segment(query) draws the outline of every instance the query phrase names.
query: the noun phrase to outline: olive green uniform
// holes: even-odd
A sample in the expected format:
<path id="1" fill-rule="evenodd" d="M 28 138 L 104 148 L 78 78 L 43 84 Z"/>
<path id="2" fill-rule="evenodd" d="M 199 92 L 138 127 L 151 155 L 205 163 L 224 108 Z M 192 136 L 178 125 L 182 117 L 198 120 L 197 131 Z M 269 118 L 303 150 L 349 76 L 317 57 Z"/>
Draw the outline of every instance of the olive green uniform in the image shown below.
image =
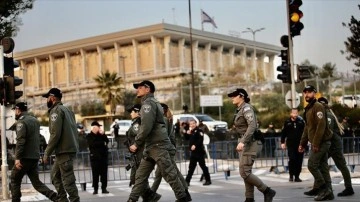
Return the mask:
<path id="1" fill-rule="evenodd" d="M 252 173 L 252 167 L 255 161 L 258 152 L 262 150 L 262 145 L 261 141 L 254 139 L 253 135 L 257 127 L 257 119 L 253 107 L 249 104 L 244 102 L 237 108 L 236 113 L 234 119 L 234 126 L 232 133 L 237 135 L 238 139 L 238 143 L 242 142 L 244 145 L 243 151 L 239 152 L 240 166 L 239 164 L 240 174 L 244 181 L 245 185 L 245 194 L 246 198 L 253 199 L 254 197 L 254 187 L 257 187 L 258 190 L 264 193 L 268 186 L 263 183 L 257 176 Z"/>
<path id="2" fill-rule="evenodd" d="M 333 160 L 336 166 L 340 171 L 341 172 L 344 179 L 344 184 L 346 188 L 351 188 L 352 190 L 352 184 L 350 172 L 348 168 L 347 169 L 347 164 L 342 151 L 342 143 L 340 135 L 340 131 L 336 122 L 335 118 L 332 113 L 331 114 L 329 110 L 326 110 L 329 126 L 332 131 L 333 131 L 333 135 L 331 139 L 331 144 L 328 155 L 329 159 L 331 157 Z"/>
<path id="3" fill-rule="evenodd" d="M 39 180 L 38 169 L 38 163 L 40 156 L 40 125 L 38 121 L 35 117 L 29 115 L 25 112 L 22 112 L 19 119 L 15 124 L 16 126 L 16 140 L 15 159 L 20 161 L 22 165 L 22 169 L 18 170 L 15 165 L 12 169 L 11 178 L 11 186 L 12 202 L 20 202 L 21 196 L 21 185 L 23 176 L 27 174 L 34 188 L 39 192 L 47 197 L 52 200 L 56 200 L 57 194 L 53 191 L 49 189 L 46 185 Z"/>
<path id="4" fill-rule="evenodd" d="M 51 176 L 52 182 L 56 189 L 58 193 L 59 197 L 59 201 L 68 201 L 67 194 L 69 195 L 69 199 L 71 202 L 80 201 L 77 188 L 75 183 L 76 181 L 73 168 L 73 160 L 75 156 L 78 151 L 78 141 L 77 137 L 78 135 L 76 123 L 74 113 L 66 107 L 58 100 L 49 110 L 49 123 L 50 137 L 48 145 L 45 151 L 44 159 L 48 157 L 54 152 L 55 153 L 56 161 L 55 161 L 51 172 Z"/>
<path id="5" fill-rule="evenodd" d="M 163 116 L 163 110 L 159 102 L 154 97 L 153 92 L 142 97 L 142 106 L 140 111 L 141 123 L 139 132 L 135 139 L 135 146 L 140 147 L 144 146 L 144 156 L 136 173 L 136 179 L 129 198 L 132 201 L 137 201 L 140 196 L 144 194 L 148 185 L 148 177 L 154 168 L 155 164 L 160 168 L 162 175 L 172 188 L 175 194 L 177 199 L 185 198 L 186 196 L 185 190 L 181 183 L 177 172 L 176 165 L 174 165 L 171 159 L 171 155 L 175 155 L 176 151 L 174 146 L 171 143 L 169 139 Z"/>
<path id="6" fill-rule="evenodd" d="M 141 122 L 141 118 L 140 117 L 136 117 L 136 118 L 132 120 L 132 122 L 131 126 L 128 130 L 126 134 L 129 139 L 131 144 L 132 144 L 135 142 L 135 138 L 139 131 L 140 126 Z M 143 156 L 143 152 L 144 148 L 142 147 L 138 147 L 137 150 L 136 154 L 133 155 L 136 155 L 137 160 L 136 165 L 139 165 L 141 160 Z M 136 171 L 138 167 L 137 166 L 133 166 L 131 169 L 130 176 L 130 186 L 134 184 L 135 184 L 135 177 Z"/>
<path id="7" fill-rule="evenodd" d="M 165 116 L 164 118 L 165 124 L 168 132 L 169 138 L 172 144 L 176 147 L 176 139 L 175 134 L 174 127 L 171 121 L 169 121 Z M 152 191 L 156 192 L 160 184 L 162 179 L 161 171 L 158 166 L 155 172 L 155 174 L 154 181 L 151 188 Z M 179 177 L 182 184 L 186 191 L 188 188 L 188 186 L 185 180 L 185 179 L 180 171 L 177 166 L 174 167 L 177 169 L 178 177 Z M 171 159 L 174 165 L 176 165 L 175 156 L 176 155 L 171 155 Z M 173 152 L 170 154 L 174 154 Z"/>
<path id="8" fill-rule="evenodd" d="M 306 107 L 304 116 L 306 124 L 301 139 L 300 144 L 304 149 L 309 141 L 313 147 L 318 147 L 320 151 L 316 152 L 310 150 L 308 162 L 308 168 L 314 178 L 314 188 L 317 189 L 323 190 L 327 188 L 331 189 L 331 180 L 329 172 L 327 160 L 328 160 L 328 152 L 331 144 L 330 140 L 332 136 L 332 133 L 327 125 L 325 109 L 323 105 L 318 102 L 314 98 Z M 330 185 L 330 188 L 325 185 Z"/>

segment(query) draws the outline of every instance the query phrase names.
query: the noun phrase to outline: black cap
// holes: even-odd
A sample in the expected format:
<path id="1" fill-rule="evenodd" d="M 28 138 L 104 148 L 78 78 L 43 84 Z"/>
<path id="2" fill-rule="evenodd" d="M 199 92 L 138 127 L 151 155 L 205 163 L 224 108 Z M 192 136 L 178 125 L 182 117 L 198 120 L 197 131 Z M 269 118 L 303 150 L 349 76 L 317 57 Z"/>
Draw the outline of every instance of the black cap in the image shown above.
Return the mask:
<path id="1" fill-rule="evenodd" d="M 322 103 L 323 104 L 328 104 L 328 100 L 324 97 L 320 97 L 318 100 L 318 102 Z"/>
<path id="2" fill-rule="evenodd" d="M 153 93 L 155 92 L 155 86 L 152 82 L 148 80 L 145 80 L 139 83 L 134 83 L 133 86 L 136 90 L 139 86 L 144 86 L 150 88 L 150 92 Z"/>
<path id="3" fill-rule="evenodd" d="M 127 112 L 131 113 L 133 111 L 137 112 L 140 111 L 141 107 L 141 105 L 140 104 L 136 104 L 131 106 L 130 105 L 127 109 Z"/>
<path id="4" fill-rule="evenodd" d="M 243 96 L 241 97 L 247 98 L 248 96 L 247 92 L 245 92 L 247 91 L 241 88 L 237 88 L 237 89 L 228 94 L 228 97 L 236 97 L 238 95 Z"/>
<path id="5" fill-rule="evenodd" d="M 62 93 L 60 89 L 56 88 L 51 88 L 48 93 L 44 94 L 42 97 L 48 98 L 50 96 L 54 96 L 58 98 L 62 98 Z"/>
<path id="6" fill-rule="evenodd" d="M 99 126 L 97 127 L 103 126 L 96 121 L 93 121 L 91 124 L 91 126 Z"/>
<path id="7" fill-rule="evenodd" d="M 308 91 L 316 93 L 317 91 L 315 87 L 311 85 L 307 85 L 304 89 L 303 92 L 304 92 Z"/>
<path id="8" fill-rule="evenodd" d="M 20 102 L 18 103 L 12 108 L 13 110 L 18 109 L 22 111 L 27 111 L 27 103 L 23 102 Z"/>

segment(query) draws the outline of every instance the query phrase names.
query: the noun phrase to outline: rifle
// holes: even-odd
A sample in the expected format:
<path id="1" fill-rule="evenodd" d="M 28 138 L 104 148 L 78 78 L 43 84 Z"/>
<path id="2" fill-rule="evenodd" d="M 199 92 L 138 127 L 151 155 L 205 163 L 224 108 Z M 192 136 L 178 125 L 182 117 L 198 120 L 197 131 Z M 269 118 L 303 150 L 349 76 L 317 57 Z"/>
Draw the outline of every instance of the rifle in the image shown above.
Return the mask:
<path id="1" fill-rule="evenodd" d="M 139 165 L 137 155 L 136 157 L 136 153 L 134 153 L 129 150 L 129 153 L 125 154 L 125 159 L 129 160 L 131 162 L 124 168 L 128 171 L 132 168 L 137 169 Z M 130 146 L 132 145 L 131 140 L 129 137 L 128 132 L 126 132 L 126 139 L 124 143 L 125 146 L 127 146 L 128 150 Z"/>

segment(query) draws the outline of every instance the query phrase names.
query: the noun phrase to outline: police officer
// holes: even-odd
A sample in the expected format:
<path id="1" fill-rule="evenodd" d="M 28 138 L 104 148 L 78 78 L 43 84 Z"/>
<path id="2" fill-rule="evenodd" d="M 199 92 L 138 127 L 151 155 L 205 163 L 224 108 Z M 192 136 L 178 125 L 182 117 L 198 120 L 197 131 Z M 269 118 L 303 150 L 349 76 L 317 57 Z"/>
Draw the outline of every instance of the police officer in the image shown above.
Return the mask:
<path id="1" fill-rule="evenodd" d="M 169 138 L 172 144 L 176 147 L 176 140 L 174 127 L 173 122 L 173 117 L 172 113 L 167 104 L 163 103 L 160 103 L 163 109 L 164 113 L 164 117 L 165 125 L 167 129 Z M 156 192 L 161 182 L 162 178 L 161 170 L 160 170 L 158 166 L 155 172 L 155 174 L 154 181 L 150 189 L 154 192 Z M 188 191 L 188 185 L 179 169 L 175 166 L 177 170 L 178 176 L 184 187 L 186 192 L 187 201 L 192 201 L 191 195 Z M 170 153 L 172 162 L 176 165 L 175 156 L 174 153 Z"/>
<path id="2" fill-rule="evenodd" d="M 39 122 L 35 117 L 31 116 L 27 113 L 27 104 L 23 102 L 18 102 L 13 109 L 15 110 L 16 128 L 16 137 L 15 160 L 15 164 L 12 169 L 11 178 L 11 184 L 12 202 L 20 202 L 21 196 L 21 185 L 23 176 L 27 174 L 33 186 L 36 190 L 50 199 L 50 200 L 55 201 L 57 200 L 57 193 L 51 190 L 43 183 L 39 179 L 38 171 L 37 169 L 40 156 L 40 126 Z"/>
<path id="3" fill-rule="evenodd" d="M 303 182 L 299 177 L 301 172 L 304 153 L 298 151 L 298 146 L 300 143 L 301 138 L 305 125 L 303 118 L 299 116 L 298 109 L 295 108 L 291 109 L 290 118 L 285 121 L 281 134 L 281 147 L 284 151 L 287 148 L 289 160 L 288 164 L 289 168 L 289 181 L 292 182 L 292 181 L 297 182 Z M 286 139 L 286 145 L 284 144 Z"/>
<path id="4" fill-rule="evenodd" d="M 203 185 L 210 185 L 211 183 L 210 175 L 208 169 L 208 168 L 205 163 L 205 150 L 203 144 L 203 139 L 204 134 L 202 130 L 197 126 L 197 122 L 194 120 L 190 120 L 189 123 L 190 129 L 186 132 L 190 135 L 189 144 L 189 148 L 191 152 L 190 159 L 188 174 L 187 173 L 186 180 L 187 184 L 189 185 L 193 174 L 198 162 L 203 172 L 204 177 L 206 181 Z"/>
<path id="5" fill-rule="evenodd" d="M 75 185 L 76 180 L 73 168 L 73 160 L 78 150 L 78 143 L 77 139 L 78 133 L 74 113 L 64 106 L 61 101 L 62 97 L 62 92 L 57 88 L 51 88 L 43 97 L 47 98 L 47 104 L 49 115 L 49 125 L 50 137 L 49 142 L 44 155 L 43 160 L 46 164 L 50 156 L 55 153 L 56 160 L 52 168 L 51 174 L 52 178 L 52 182 L 58 193 L 59 201 L 68 201 L 68 194 L 70 202 L 76 202 L 80 201 L 76 184 Z"/>
<path id="6" fill-rule="evenodd" d="M 334 197 L 331 186 L 331 180 L 329 172 L 327 160 L 328 160 L 328 152 L 331 144 L 330 140 L 332 135 L 332 133 L 328 126 L 327 121 L 325 109 L 323 105 L 319 103 L 315 97 L 316 91 L 316 87 L 309 85 L 304 88 L 303 92 L 305 99 L 308 104 L 305 108 L 304 117 L 305 123 L 306 123 L 302 137 L 298 148 L 299 152 L 304 152 L 306 146 L 309 140 L 311 144 L 311 149 L 309 155 L 308 164 L 308 168 L 310 172 L 314 178 L 314 185 L 313 189 L 304 193 L 305 195 L 314 196 L 314 200 L 318 201 L 329 200 L 333 200 Z"/>
<path id="7" fill-rule="evenodd" d="M 172 163 L 170 153 L 175 153 L 176 151 L 175 147 L 170 142 L 165 125 L 163 115 L 163 110 L 159 102 L 154 98 L 155 86 L 151 81 L 145 80 L 141 82 L 133 84 L 134 88 L 137 89 L 137 97 L 141 98 L 142 106 L 140 111 L 141 123 L 139 132 L 135 139 L 135 143 L 129 147 L 130 151 L 135 152 L 138 147 L 144 146 L 144 158 L 142 159 L 136 174 L 136 179 L 130 195 L 128 201 L 129 202 L 137 201 L 140 196 L 147 191 L 148 182 L 148 178 L 155 165 L 159 167 L 165 180 L 169 183 L 175 194 L 178 202 L 187 201 L 184 187 L 182 185 L 174 164 Z"/>
<path id="8" fill-rule="evenodd" d="M 338 121 L 335 115 L 331 109 L 328 104 L 328 100 L 324 97 L 321 97 L 317 100 L 325 107 L 329 126 L 332 131 L 333 131 L 333 135 L 331 139 L 331 144 L 328 155 L 329 159 L 331 157 L 333 160 L 336 166 L 341 172 L 343 176 L 344 180 L 345 190 L 341 191 L 343 192 L 338 193 L 338 196 L 349 196 L 354 194 L 354 189 L 353 191 L 352 185 L 351 176 L 346 164 L 347 164 L 342 151 L 342 144 L 340 135 L 344 133 L 343 129 L 341 125 Z M 332 185 L 327 185 L 330 186 Z"/>
<path id="9" fill-rule="evenodd" d="M 98 194 L 98 190 L 99 176 L 101 180 L 101 184 L 102 192 L 103 194 L 107 194 L 110 192 L 105 188 L 107 188 L 107 184 L 108 162 L 108 148 L 107 146 L 109 142 L 109 140 L 106 135 L 100 132 L 100 127 L 103 126 L 96 121 L 91 122 L 91 131 L 88 135 L 87 137 L 87 141 L 89 146 L 91 166 L 92 170 L 93 182 L 93 187 L 94 189 L 93 194 Z"/>
<path id="10" fill-rule="evenodd" d="M 127 146 L 129 146 L 135 143 L 135 138 L 139 131 L 140 126 L 141 124 L 141 120 L 139 112 L 140 112 L 141 106 L 140 104 L 135 104 L 127 109 L 127 110 L 130 114 L 130 115 L 132 122 L 130 127 L 126 133 L 127 138 L 129 142 L 125 144 L 131 144 Z M 130 179 L 130 183 L 129 186 L 131 186 L 135 184 L 135 177 L 136 171 L 138 167 L 137 165 L 139 165 L 141 160 L 143 156 L 143 147 L 139 147 L 137 151 L 134 155 L 136 155 L 136 156 L 135 160 L 138 162 L 133 162 L 133 165 L 131 169 Z"/>
<path id="11" fill-rule="evenodd" d="M 239 153 L 240 163 L 240 174 L 244 181 L 245 185 L 245 194 L 246 198 L 245 202 L 254 202 L 254 187 L 256 186 L 258 190 L 264 194 L 264 202 L 271 202 L 276 194 L 276 192 L 261 181 L 257 176 L 252 173 L 252 167 L 256 158 L 258 151 L 261 151 L 262 145 L 260 138 L 254 136 L 254 132 L 256 131 L 257 127 L 257 119 L 253 107 L 249 104 L 250 100 L 248 94 L 245 90 L 241 88 L 236 89 L 227 95 L 232 99 L 232 103 L 237 106 L 236 112 L 234 116 L 234 122 L 233 133 L 238 136 L 238 144 L 236 149 Z"/>

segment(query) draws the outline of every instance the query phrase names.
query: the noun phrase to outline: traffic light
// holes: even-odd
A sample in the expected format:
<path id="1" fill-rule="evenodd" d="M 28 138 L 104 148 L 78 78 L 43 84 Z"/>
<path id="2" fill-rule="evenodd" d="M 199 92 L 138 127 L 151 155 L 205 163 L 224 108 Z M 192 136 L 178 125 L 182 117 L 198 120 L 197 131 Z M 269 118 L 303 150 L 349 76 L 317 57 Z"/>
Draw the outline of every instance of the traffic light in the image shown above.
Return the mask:
<path id="1" fill-rule="evenodd" d="M 14 76 L 14 68 L 15 68 L 19 67 L 19 63 L 16 61 L 11 57 L 4 57 L 4 75 L 3 80 L 5 93 L 3 94 L 4 96 L 4 102 L 2 102 L 6 105 L 10 104 L 14 104 L 16 103 L 16 99 L 20 98 L 23 94 L 23 91 L 17 91 L 16 92 L 15 87 L 21 85 L 23 82 L 23 80 L 19 78 Z"/>
<path id="2" fill-rule="evenodd" d="M 277 79 L 282 80 L 282 83 L 291 83 L 291 73 L 290 66 L 288 65 L 282 65 L 284 64 L 281 65 L 277 67 L 277 71 L 279 71 L 282 73 L 277 75 Z"/>
<path id="3" fill-rule="evenodd" d="M 303 13 L 299 8 L 302 4 L 302 0 L 289 0 L 289 19 L 290 33 L 291 37 L 297 36 L 301 34 L 301 31 L 304 27 L 303 23 L 300 22 L 301 17 L 302 19 Z"/>
<path id="4" fill-rule="evenodd" d="M 303 81 L 304 79 L 308 79 L 312 77 L 310 69 L 310 66 L 301 66 L 297 65 L 297 69 L 298 81 Z"/>

